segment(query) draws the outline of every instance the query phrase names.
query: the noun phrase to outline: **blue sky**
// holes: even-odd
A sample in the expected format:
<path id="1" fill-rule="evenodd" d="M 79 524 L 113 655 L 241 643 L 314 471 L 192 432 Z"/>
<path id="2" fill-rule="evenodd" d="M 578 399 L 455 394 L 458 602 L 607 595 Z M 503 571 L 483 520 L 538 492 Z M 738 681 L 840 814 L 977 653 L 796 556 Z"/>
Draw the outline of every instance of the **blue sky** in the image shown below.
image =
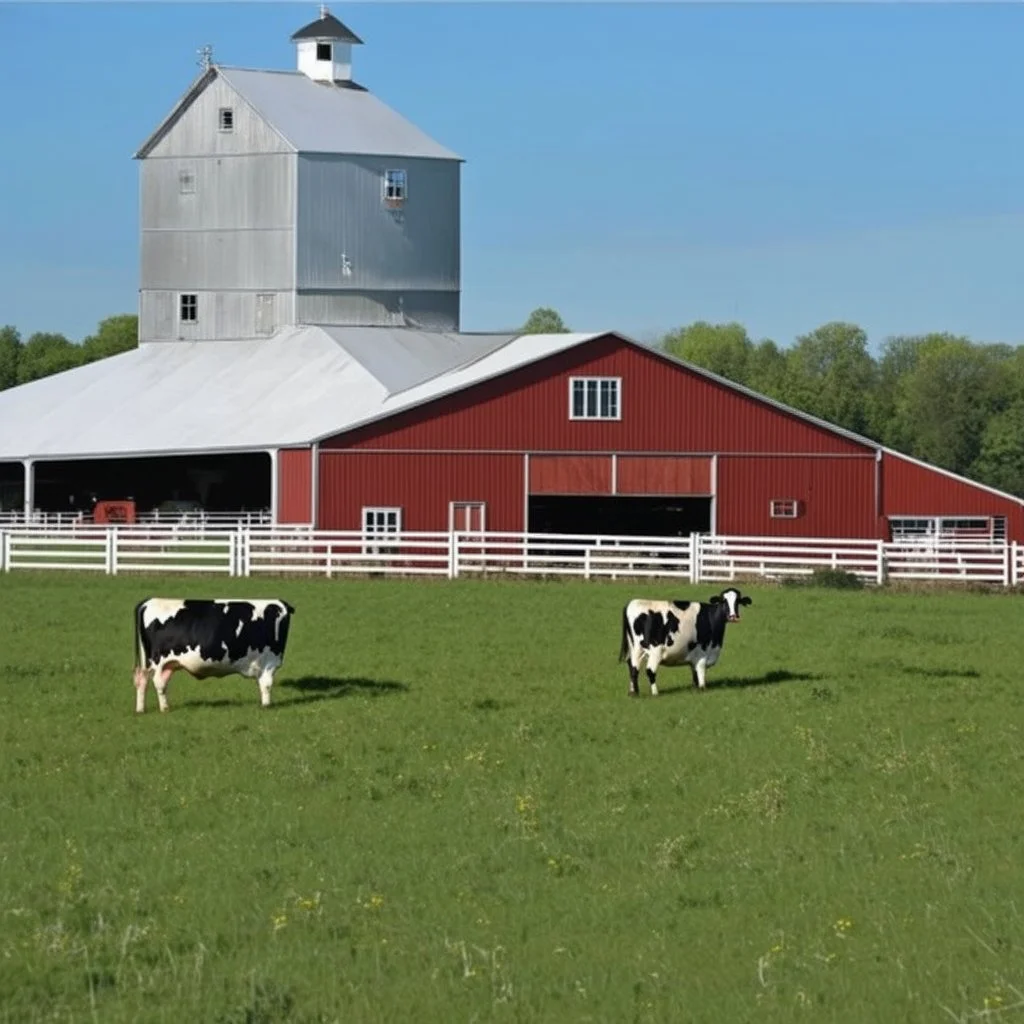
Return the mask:
<path id="1" fill-rule="evenodd" d="M 463 173 L 463 327 L 469 331 L 514 328 L 536 305 L 554 305 L 573 329 L 618 329 L 645 339 L 697 319 L 743 321 L 754 338 L 771 337 L 783 345 L 828 319 L 852 320 L 868 330 L 874 349 L 888 334 L 948 330 L 986 341 L 1024 342 L 1024 9 L 1012 4 L 567 4 L 489 3 L 355 3 L 331 7 L 367 44 L 354 50 L 354 77 L 467 161 Z M 316 3 L 0 3 L 0 100 L 6 140 L 0 160 L 0 322 L 82 338 L 106 315 L 137 309 L 138 168 L 131 155 L 197 75 L 195 50 L 211 42 L 217 62 L 248 67 L 293 68 L 292 31 L 317 16 Z"/>

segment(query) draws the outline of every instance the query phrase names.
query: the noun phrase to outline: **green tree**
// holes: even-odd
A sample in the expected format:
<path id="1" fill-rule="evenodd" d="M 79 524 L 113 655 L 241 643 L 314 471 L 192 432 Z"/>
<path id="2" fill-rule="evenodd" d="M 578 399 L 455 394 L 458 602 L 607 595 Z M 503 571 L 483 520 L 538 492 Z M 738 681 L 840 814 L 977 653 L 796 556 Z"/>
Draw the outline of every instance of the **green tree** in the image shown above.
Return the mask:
<path id="1" fill-rule="evenodd" d="M 18 360 L 18 383 L 25 383 L 79 366 L 85 361 L 82 347 L 72 343 L 63 334 L 55 333 L 36 332 L 24 344 Z"/>
<path id="2" fill-rule="evenodd" d="M 829 322 L 800 337 L 786 355 L 787 371 L 784 386 L 784 400 L 794 407 L 857 433 L 867 433 L 870 396 L 875 384 L 877 369 L 874 359 L 868 351 L 866 334 L 858 325 L 842 322 Z"/>
<path id="3" fill-rule="evenodd" d="M 901 448 L 914 456 L 959 473 L 966 473 L 980 456 L 983 436 L 990 420 L 1007 407 L 1012 397 L 1012 389 L 1005 356 L 997 350 L 972 344 L 969 339 L 945 334 L 929 334 L 918 340 L 911 367 L 899 377 L 891 433 L 902 442 Z"/>
<path id="4" fill-rule="evenodd" d="M 103 319 L 99 324 L 96 333 L 86 338 L 82 343 L 83 355 L 86 362 L 109 357 L 136 348 L 138 344 L 138 316 L 134 314 L 120 314 Z"/>
<path id="5" fill-rule="evenodd" d="M 995 414 L 986 424 L 981 438 L 979 454 L 970 469 L 970 476 L 979 481 L 1024 498 L 1024 399 L 1018 398 L 1004 410 Z"/>
<path id="6" fill-rule="evenodd" d="M 521 330 L 525 334 L 546 334 L 569 333 L 569 329 L 563 321 L 561 316 L 555 309 L 548 307 L 538 307 L 532 311 Z"/>
<path id="7" fill-rule="evenodd" d="M 668 333 L 661 339 L 661 347 L 665 352 L 739 384 L 748 384 L 749 363 L 754 347 L 743 325 L 733 322 L 722 324 L 714 324 L 704 321 L 698 321 Z"/>
<path id="8" fill-rule="evenodd" d="M 20 334 L 15 327 L 8 325 L 0 328 L 0 390 L 15 386 L 18 381 L 18 364 L 22 346 Z"/>
<path id="9" fill-rule="evenodd" d="M 784 401 L 787 370 L 787 356 L 772 340 L 764 339 L 751 349 L 747 361 L 747 385 L 756 392 L 780 401 Z"/>

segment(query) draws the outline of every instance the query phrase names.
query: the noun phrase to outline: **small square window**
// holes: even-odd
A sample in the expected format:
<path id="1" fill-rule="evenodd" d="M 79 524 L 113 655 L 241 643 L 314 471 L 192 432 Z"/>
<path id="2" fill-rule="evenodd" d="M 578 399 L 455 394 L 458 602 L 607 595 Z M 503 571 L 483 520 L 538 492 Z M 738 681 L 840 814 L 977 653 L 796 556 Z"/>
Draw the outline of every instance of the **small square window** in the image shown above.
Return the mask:
<path id="1" fill-rule="evenodd" d="M 180 321 L 194 323 L 198 318 L 198 298 L 196 294 L 182 294 L 180 297 Z"/>
<path id="2" fill-rule="evenodd" d="M 770 506 L 770 514 L 771 518 L 794 519 L 798 517 L 800 509 L 800 505 L 799 501 L 792 499 L 776 499 L 771 501 Z"/>
<path id="3" fill-rule="evenodd" d="M 330 62 L 332 59 L 332 44 L 328 42 L 318 42 L 316 45 L 316 58 L 318 62 Z"/>
<path id="4" fill-rule="evenodd" d="M 233 108 L 220 108 L 218 125 L 221 132 L 232 132 L 234 127 L 233 112 Z"/>
<path id="5" fill-rule="evenodd" d="M 570 419 L 577 419 L 621 420 L 621 378 L 595 378 L 570 378 Z"/>
<path id="6" fill-rule="evenodd" d="M 182 194 L 193 194 L 196 190 L 196 179 L 194 171 L 183 169 L 179 171 L 178 181 L 179 179 L 179 192 Z"/>
<path id="7" fill-rule="evenodd" d="M 385 170 L 383 184 L 383 198 L 386 203 L 395 205 L 403 203 L 407 198 L 407 174 L 404 169 Z"/>

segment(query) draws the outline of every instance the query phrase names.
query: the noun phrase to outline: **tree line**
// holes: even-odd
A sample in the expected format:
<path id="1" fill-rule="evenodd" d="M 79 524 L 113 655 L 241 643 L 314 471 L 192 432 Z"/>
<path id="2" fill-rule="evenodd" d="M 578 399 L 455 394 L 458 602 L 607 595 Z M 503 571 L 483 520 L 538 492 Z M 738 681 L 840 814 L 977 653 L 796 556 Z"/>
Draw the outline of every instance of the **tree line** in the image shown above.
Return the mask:
<path id="1" fill-rule="evenodd" d="M 786 349 L 767 338 L 755 342 L 741 323 L 715 324 L 699 321 L 664 334 L 655 347 L 752 390 L 909 455 L 1024 498 L 1024 347 L 995 343 L 976 343 L 967 337 L 946 333 L 894 336 L 884 339 L 877 357 L 869 351 L 867 333 L 854 323 L 830 322 L 796 338 Z M 543 306 L 532 313 L 524 328 L 537 333 L 568 331 L 557 311 Z"/>
<path id="2" fill-rule="evenodd" d="M 698 321 L 664 334 L 653 346 L 745 387 L 907 454 L 1024 498 L 1024 347 L 976 342 L 947 332 L 885 338 L 877 357 L 869 351 L 867 334 L 855 324 L 830 322 L 798 337 L 787 349 L 768 339 L 753 341 L 742 324 Z M 133 349 L 138 345 L 138 318 L 132 314 L 120 314 L 101 321 L 93 334 L 76 344 L 60 334 L 36 333 L 24 340 L 13 326 L 0 327 L 0 390 Z M 570 330 L 555 309 L 539 306 L 520 329 L 526 333 L 558 333 Z"/>

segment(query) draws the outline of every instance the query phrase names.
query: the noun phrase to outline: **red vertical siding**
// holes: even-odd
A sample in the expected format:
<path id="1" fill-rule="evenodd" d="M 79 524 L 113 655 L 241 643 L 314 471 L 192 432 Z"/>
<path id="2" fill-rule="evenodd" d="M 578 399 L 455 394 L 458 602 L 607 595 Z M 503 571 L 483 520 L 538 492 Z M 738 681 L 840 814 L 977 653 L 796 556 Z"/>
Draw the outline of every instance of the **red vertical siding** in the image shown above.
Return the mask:
<path id="1" fill-rule="evenodd" d="M 754 452 L 785 451 L 859 453 L 866 447 L 732 390 L 638 346 L 607 336 L 447 397 L 324 442 L 323 447 L 404 450 L 478 450 L 677 453 Z M 608 422 L 569 420 L 569 377 L 577 374 L 622 377 L 621 420 Z"/>
<path id="2" fill-rule="evenodd" d="M 310 448 L 293 448 L 278 451 L 278 483 L 277 518 L 280 523 L 306 524 L 311 522 L 312 510 L 312 457 Z"/>
<path id="3" fill-rule="evenodd" d="M 877 537 L 877 520 L 875 512 L 875 460 L 873 456 L 856 458 L 828 457 L 754 457 L 720 456 L 718 464 L 716 532 L 727 535 L 830 537 Z M 770 501 L 794 499 L 802 503 L 801 515 L 795 519 L 773 519 L 770 515 Z"/>
<path id="4" fill-rule="evenodd" d="M 567 456 L 533 455 L 529 463 L 529 489 L 531 494 L 544 495 L 610 495 L 612 491 L 612 469 L 610 456 Z"/>
<path id="5" fill-rule="evenodd" d="M 706 457 L 696 458 L 683 456 L 673 457 L 620 456 L 616 459 L 616 493 L 622 495 L 708 495 L 712 494 L 711 477 L 711 459 Z"/>
<path id="6" fill-rule="evenodd" d="M 362 507 L 401 507 L 403 511 L 403 528 L 412 531 L 435 531 L 448 529 L 449 501 L 481 501 L 486 503 L 486 518 L 488 531 L 523 531 L 525 474 L 523 456 L 468 453 L 434 454 L 339 452 L 320 452 L 319 520 L 321 529 L 354 530 L 362 528 Z"/>
<path id="7" fill-rule="evenodd" d="M 883 458 L 883 493 L 882 510 L 884 516 L 1006 516 L 1007 539 L 1024 541 L 1024 510 L 1019 503 L 1008 498 L 1003 498 L 985 489 L 922 466 L 903 458 L 886 453 Z M 884 526 L 888 530 L 887 518 Z"/>

